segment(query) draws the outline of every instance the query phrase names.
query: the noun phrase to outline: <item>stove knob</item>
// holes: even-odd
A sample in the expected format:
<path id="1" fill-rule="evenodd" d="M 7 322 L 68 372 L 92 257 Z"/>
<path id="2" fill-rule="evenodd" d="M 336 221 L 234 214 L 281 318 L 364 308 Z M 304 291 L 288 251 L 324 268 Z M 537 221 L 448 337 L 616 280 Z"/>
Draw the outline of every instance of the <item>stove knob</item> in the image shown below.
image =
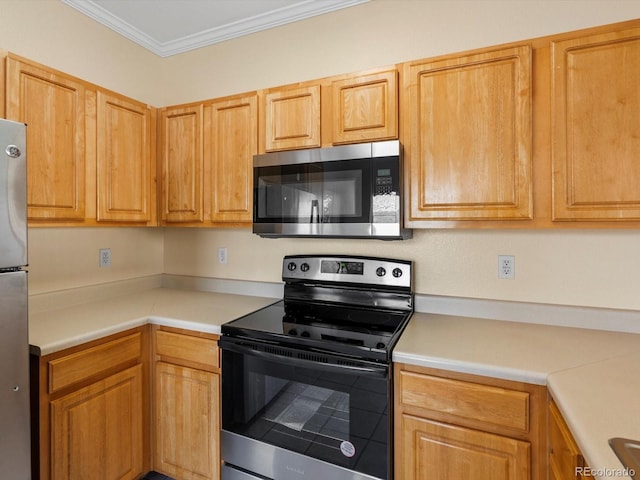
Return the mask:
<path id="1" fill-rule="evenodd" d="M 290 262 L 287 266 L 287 269 L 292 272 L 295 271 L 297 267 L 295 263 L 294 262 Z"/>
<path id="2" fill-rule="evenodd" d="M 385 348 L 385 344 L 381 342 L 379 342 L 376 344 L 376 348 L 379 349 L 383 349 Z"/>
<path id="3" fill-rule="evenodd" d="M 396 278 L 398 278 L 402 276 L 403 275 L 403 271 L 399 268 L 394 268 L 392 272 L 392 275 Z"/>
<path id="4" fill-rule="evenodd" d="M 302 263 L 300 268 L 302 272 L 307 272 L 310 268 L 309 264 L 305 262 L 306 263 Z"/>
<path id="5" fill-rule="evenodd" d="M 304 331 L 301 333 L 301 337 L 307 338 L 310 337 L 310 333 L 308 331 Z"/>
<path id="6" fill-rule="evenodd" d="M 297 330 L 294 328 L 293 328 L 288 331 L 289 336 L 290 335 L 295 336 L 297 335 Z"/>
<path id="7" fill-rule="evenodd" d="M 380 277 L 382 277 L 386 275 L 386 270 L 382 267 L 378 267 L 376 270 L 376 275 Z"/>

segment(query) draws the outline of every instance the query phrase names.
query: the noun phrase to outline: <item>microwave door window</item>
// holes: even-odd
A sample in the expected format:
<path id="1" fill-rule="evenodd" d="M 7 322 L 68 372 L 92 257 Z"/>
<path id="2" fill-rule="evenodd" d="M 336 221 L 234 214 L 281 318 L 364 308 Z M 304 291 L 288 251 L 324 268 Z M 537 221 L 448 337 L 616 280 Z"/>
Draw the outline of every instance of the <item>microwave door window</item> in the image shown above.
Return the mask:
<path id="1" fill-rule="evenodd" d="M 320 188 L 319 184 L 311 182 L 304 181 L 304 175 L 292 174 L 293 175 L 269 176 L 260 177 L 258 190 L 259 200 L 259 208 L 258 215 L 260 219 L 272 219 L 299 223 L 318 222 L 320 213 L 319 206 L 320 192 L 313 192 L 313 188 Z"/>
<path id="2" fill-rule="evenodd" d="M 322 221 L 328 223 L 333 222 L 339 219 L 347 218 L 362 217 L 362 209 L 361 176 L 353 175 L 360 172 L 329 172 L 334 175 L 328 175 L 324 183 L 322 210 Z M 344 178 L 340 178 L 344 173 L 349 174 Z M 341 175 L 335 175 L 335 173 L 340 173 Z"/>
<path id="3" fill-rule="evenodd" d="M 340 223 L 367 223 L 371 221 L 371 205 L 370 174 L 364 164 L 359 168 L 353 168 L 353 162 L 321 162 L 303 166 L 266 167 L 264 172 L 259 172 L 256 178 L 257 188 L 257 221 L 306 224 L 313 223 L 335 224 Z"/>

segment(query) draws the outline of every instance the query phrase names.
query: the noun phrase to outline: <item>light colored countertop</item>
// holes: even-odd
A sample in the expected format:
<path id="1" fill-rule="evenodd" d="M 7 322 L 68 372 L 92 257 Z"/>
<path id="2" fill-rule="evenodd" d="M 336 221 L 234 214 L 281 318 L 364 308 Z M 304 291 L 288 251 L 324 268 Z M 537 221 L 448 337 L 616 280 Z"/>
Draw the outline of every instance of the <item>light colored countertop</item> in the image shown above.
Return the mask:
<path id="1" fill-rule="evenodd" d="M 622 466 L 608 444 L 608 438 L 622 437 L 640 440 L 640 416 L 638 412 L 640 393 L 640 376 L 637 371 L 640 360 L 640 334 L 500 321 L 435 314 L 415 313 L 394 351 L 393 361 L 441 369 L 546 385 L 566 420 L 589 466 L 600 479 L 620 478 Z"/>
<path id="2" fill-rule="evenodd" d="M 615 435 L 640 440 L 640 415 L 636 415 L 640 393 L 640 377 L 634 369 L 640 362 L 640 334 L 523 323 L 416 312 L 396 347 L 393 356 L 393 361 L 543 385 L 547 385 L 572 431 L 590 467 L 594 469 L 621 469 L 621 464 L 606 442 Z M 95 300 L 67 307 L 34 308 L 30 314 L 30 343 L 35 350 L 44 355 L 147 323 L 153 323 L 218 334 L 222 324 L 275 302 L 277 298 L 160 288 L 152 288 L 130 294 Z M 612 476 L 596 475 L 603 480 Z"/>
<path id="3" fill-rule="evenodd" d="M 161 288 L 146 291 L 52 310 L 30 312 L 29 321 L 29 339 L 32 349 L 39 350 L 39 355 L 45 355 L 147 323 L 152 323 L 210 333 L 220 334 L 220 325 L 277 301 L 273 298 L 217 293 L 189 291 Z"/>

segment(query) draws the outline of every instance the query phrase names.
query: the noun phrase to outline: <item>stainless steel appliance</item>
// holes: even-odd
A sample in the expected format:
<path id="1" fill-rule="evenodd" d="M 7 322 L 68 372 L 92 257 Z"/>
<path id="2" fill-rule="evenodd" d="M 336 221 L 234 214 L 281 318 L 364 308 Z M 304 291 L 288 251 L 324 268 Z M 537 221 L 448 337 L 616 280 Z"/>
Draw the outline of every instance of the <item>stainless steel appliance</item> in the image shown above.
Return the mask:
<path id="1" fill-rule="evenodd" d="M 393 239 L 411 238 L 411 230 L 403 228 L 401 146 L 397 140 L 332 147 L 270 153 L 254 156 L 254 191 L 253 232 L 264 237 L 312 236 Z"/>
<path id="2" fill-rule="evenodd" d="M 376 258 L 313 255 L 309 256 L 286 256 L 283 261 L 284 299 L 222 326 L 222 436 L 223 480 L 250 479 L 292 480 L 301 478 L 343 480 L 387 480 L 393 477 L 392 446 L 392 407 L 391 356 L 393 348 L 413 312 L 412 263 L 407 261 Z"/>
<path id="3" fill-rule="evenodd" d="M 27 272 L 22 269 L 27 263 L 26 182 L 26 128 L 23 124 L 0 119 L 0 479 L 27 480 L 31 478 L 30 431 L 28 317 Z"/>

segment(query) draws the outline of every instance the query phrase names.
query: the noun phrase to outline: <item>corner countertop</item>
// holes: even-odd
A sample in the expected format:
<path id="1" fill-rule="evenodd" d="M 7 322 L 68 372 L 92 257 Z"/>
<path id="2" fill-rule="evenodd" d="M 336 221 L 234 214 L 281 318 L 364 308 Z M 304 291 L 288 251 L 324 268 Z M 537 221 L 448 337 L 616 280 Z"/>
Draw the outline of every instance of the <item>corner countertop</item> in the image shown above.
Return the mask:
<path id="1" fill-rule="evenodd" d="M 222 324 L 273 303 L 279 299 L 234 294 L 203 292 L 162 288 L 155 288 L 150 290 L 81 304 L 69 307 L 29 313 L 29 340 L 32 350 L 43 356 L 49 354 L 137 326 L 151 323 L 211 333 L 220 334 Z"/>
<path id="2" fill-rule="evenodd" d="M 640 334 L 543 325 L 434 314 L 416 313 L 393 351 L 393 361 L 536 384 L 546 385 L 570 428 L 589 466 L 597 478 L 604 479 L 623 476 L 622 465 L 608 445 L 608 439 L 614 437 L 640 439 L 640 416 L 636 415 L 640 394 L 640 376 L 632 369 L 640 363 Z"/>
<path id="3" fill-rule="evenodd" d="M 620 472 L 622 466 L 608 444 L 608 438 L 619 436 L 640 440 L 640 416 L 635 414 L 640 393 L 640 377 L 632 369 L 640 363 L 640 334 L 556 326 L 416 312 L 394 350 L 393 361 L 524 382 L 546 385 L 559 407 L 589 465 L 601 480 L 613 477 L 609 472 Z M 147 323 L 151 323 L 219 334 L 222 324 L 278 301 L 274 298 L 164 288 L 160 287 L 64 307 L 34 309 L 30 314 L 29 335 L 33 351 L 45 355 Z"/>

